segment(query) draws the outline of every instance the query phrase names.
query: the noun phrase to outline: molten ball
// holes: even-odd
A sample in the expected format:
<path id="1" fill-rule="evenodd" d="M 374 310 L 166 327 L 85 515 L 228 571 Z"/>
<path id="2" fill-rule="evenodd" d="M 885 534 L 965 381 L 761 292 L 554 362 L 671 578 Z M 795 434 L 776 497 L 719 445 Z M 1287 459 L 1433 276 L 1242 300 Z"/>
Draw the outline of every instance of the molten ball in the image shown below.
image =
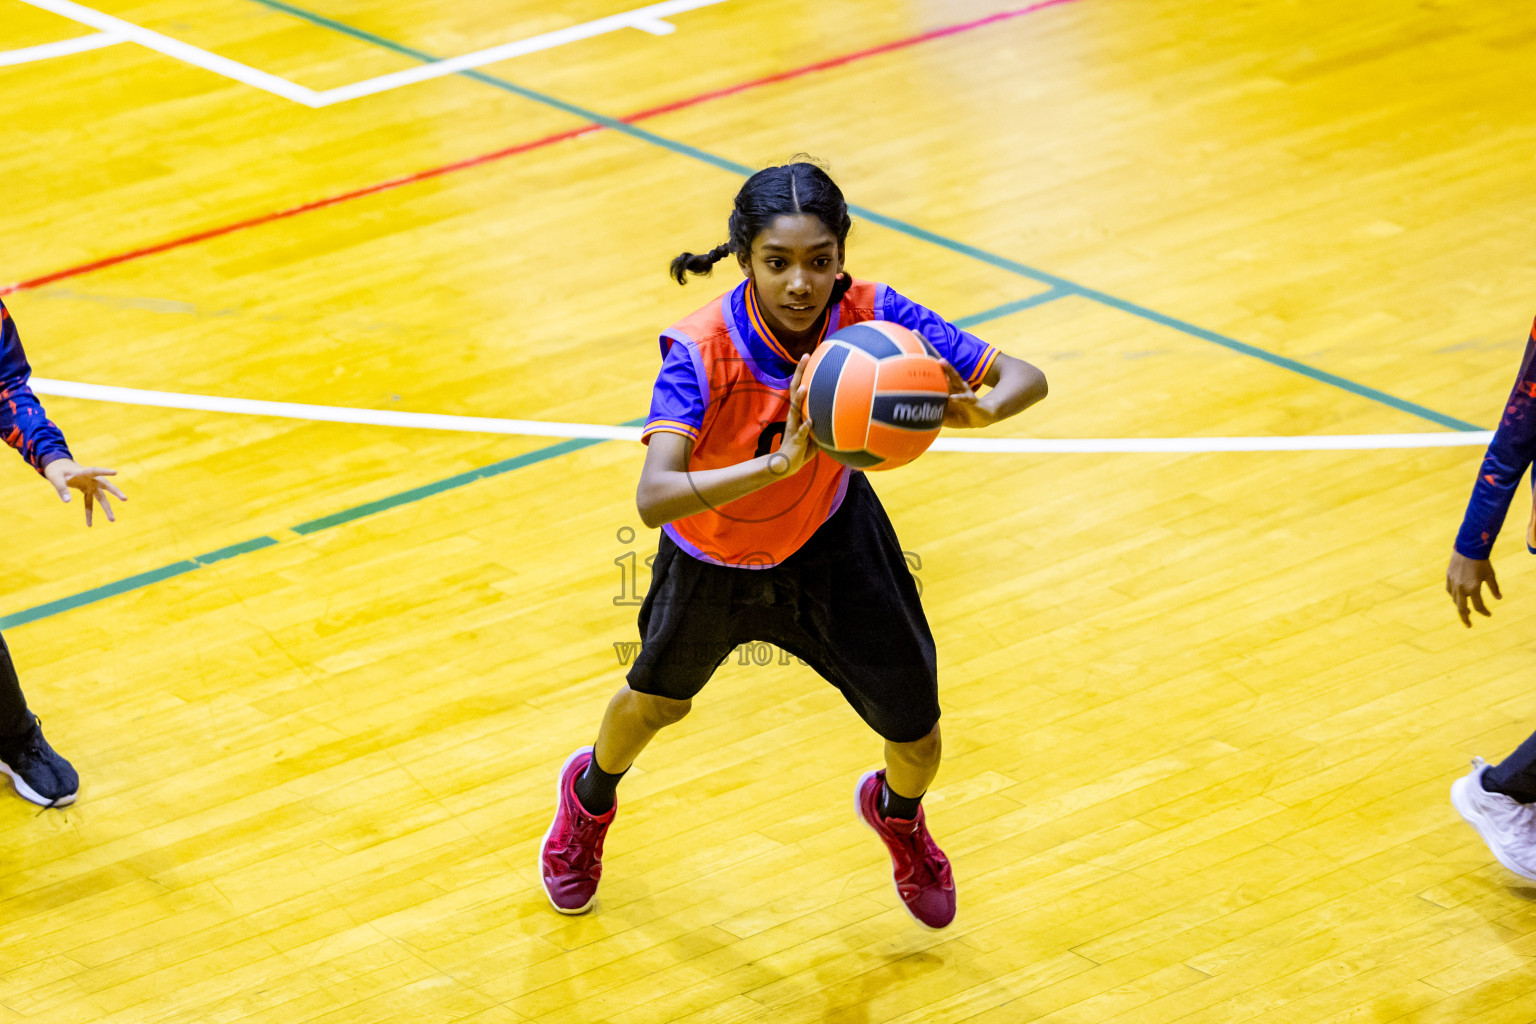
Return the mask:
<path id="1" fill-rule="evenodd" d="M 812 434 L 820 448 L 837 461 L 860 470 L 886 470 L 903 465 L 922 455 L 940 431 L 950 392 L 939 355 L 925 339 L 904 327 L 886 321 L 867 321 L 840 330 L 818 345 L 807 368 L 803 414 L 810 418 Z"/>

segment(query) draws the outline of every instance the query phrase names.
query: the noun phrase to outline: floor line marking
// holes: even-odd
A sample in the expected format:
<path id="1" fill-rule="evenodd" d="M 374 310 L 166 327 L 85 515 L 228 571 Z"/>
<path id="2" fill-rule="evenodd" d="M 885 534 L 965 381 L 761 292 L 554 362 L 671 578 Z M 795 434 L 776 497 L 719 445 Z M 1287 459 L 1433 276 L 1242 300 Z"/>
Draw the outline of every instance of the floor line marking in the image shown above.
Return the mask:
<path id="1" fill-rule="evenodd" d="M 164 55 L 314 109 L 319 109 L 518 57 L 633 27 L 659 37 L 676 31 L 664 18 L 726 1 L 722 0 L 669 0 L 451 58 L 435 59 L 423 65 L 325 90 L 316 90 L 224 57 L 144 27 L 69 0 L 21 0 L 36 7 L 98 29 L 111 37 L 108 41 L 47 53 L 33 59 L 96 48 L 115 42 L 132 41 Z M 68 46 L 73 40 L 29 49 L 38 50 Z M 0 54 L 0 65 L 7 64 L 6 54 Z"/>
<path id="2" fill-rule="evenodd" d="M 1261 436 L 1046 439 L 1042 438 L 938 438 L 931 447 L 931 451 L 996 454 L 1103 454 L 1281 452 L 1408 450 L 1457 447 L 1484 447 L 1492 440 L 1493 431 L 1444 431 L 1427 433 Z"/>
<path id="3" fill-rule="evenodd" d="M 409 504 L 486 479 L 601 443 L 604 439 L 578 438 L 563 441 L 495 463 L 320 517 L 291 527 L 294 532 L 305 536 L 401 506 Z M 642 420 L 635 420 L 626 425 L 638 433 Z"/>
<path id="4" fill-rule="evenodd" d="M 155 584 L 212 564 L 276 545 L 280 542 L 271 536 L 262 536 L 141 573 L 72 595 L 0 617 L 0 631 L 52 616 L 72 609 Z"/>
<path id="5" fill-rule="evenodd" d="M 602 442 L 598 440 L 567 440 L 485 466 L 298 524 L 290 529 L 297 535 L 305 536 L 519 469 Z M 155 584 L 207 566 L 279 544 L 280 540 L 267 534 L 210 553 L 183 560 L 0 617 L 0 632 Z M 622 426 L 637 426 L 644 421 L 636 420 Z"/>
<path id="6" fill-rule="evenodd" d="M 12 66 L 90 51 L 125 42 L 123 37 L 107 32 L 100 32 L 93 34 L 35 46 L 0 52 L 0 67 Z"/>
<path id="7" fill-rule="evenodd" d="M 1027 298 L 1003 304 L 981 312 L 962 317 L 953 321 L 955 326 L 965 329 L 990 321 L 1030 309 L 1077 293 L 1069 289 L 1054 286 Z"/>
<path id="8" fill-rule="evenodd" d="M 360 425 L 520 436 L 557 437 L 590 442 L 612 440 L 640 441 L 640 425 L 612 425 L 452 415 L 305 404 L 180 393 L 32 378 L 31 386 L 38 394 L 143 406 Z M 1492 431 L 1455 431 L 1426 433 L 1220 437 L 1107 438 L 1054 439 L 940 437 L 929 450 L 996 454 L 1301 451 L 1403 449 L 1485 446 L 1491 439 Z"/>
<path id="9" fill-rule="evenodd" d="M 288 80 L 218 55 L 133 23 L 68 0 L 21 0 L 27 4 L 138 44 L 161 54 L 306 106 L 314 107 L 315 92 Z"/>
<path id="10" fill-rule="evenodd" d="M 676 28 L 661 19 L 677 14 L 721 3 L 726 0 L 666 0 L 660 3 L 454 57 L 438 60 L 416 67 L 316 93 L 314 106 L 323 107 L 458 73 L 486 65 L 614 32 L 626 28 L 637 28 L 655 35 L 671 34 Z"/>
<path id="11" fill-rule="evenodd" d="M 0 296 L 33 289 L 148 256 L 163 253 L 197 243 L 409 185 L 509 157 L 600 130 L 597 126 L 586 125 L 502 149 L 298 205 L 93 261 L 24 281 L 0 287 Z"/>
<path id="12" fill-rule="evenodd" d="M 955 23 L 787 70 L 650 108 L 624 118 L 627 123 L 680 110 L 768 85 L 782 82 L 843 66 L 850 63 L 996 24 L 1078 0 L 1043 0 L 1021 7 L 1002 11 L 961 23 Z"/>
<path id="13" fill-rule="evenodd" d="M 37 394 L 132 405 L 325 422 L 445 431 L 566 438 L 589 438 L 609 440 L 639 440 L 640 428 L 576 423 L 452 415 L 318 405 L 181 393 L 64 381 L 33 377 L 30 383 Z"/>
<path id="14" fill-rule="evenodd" d="M 876 224 L 1102 304 L 1369 399 L 1451 429 L 1476 432 L 1480 427 L 1386 392 L 1130 302 L 856 204 L 849 204 L 849 211 Z M 544 93 L 480 71 L 463 72 L 485 83 L 695 160 L 744 176 L 752 174 L 753 168 Z M 420 60 L 437 59 L 429 54 L 279 0 L 252 0 L 261 5 L 286 12 L 310 22 Z"/>

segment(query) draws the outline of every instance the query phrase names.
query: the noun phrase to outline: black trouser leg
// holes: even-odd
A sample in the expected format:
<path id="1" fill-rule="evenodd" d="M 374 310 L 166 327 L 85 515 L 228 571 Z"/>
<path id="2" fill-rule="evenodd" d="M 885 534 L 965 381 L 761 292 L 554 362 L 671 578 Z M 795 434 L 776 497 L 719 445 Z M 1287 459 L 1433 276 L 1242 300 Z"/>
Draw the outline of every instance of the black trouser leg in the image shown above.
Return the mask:
<path id="1" fill-rule="evenodd" d="M 1483 776 L 1484 790 L 1505 794 L 1522 803 L 1536 803 L 1536 733 L 1529 737 L 1510 755 L 1499 764 L 1486 770 Z"/>
<path id="2" fill-rule="evenodd" d="M 28 731 L 33 723 L 33 717 L 27 707 L 11 657 L 2 635 L 0 635 L 0 740 L 15 738 Z"/>

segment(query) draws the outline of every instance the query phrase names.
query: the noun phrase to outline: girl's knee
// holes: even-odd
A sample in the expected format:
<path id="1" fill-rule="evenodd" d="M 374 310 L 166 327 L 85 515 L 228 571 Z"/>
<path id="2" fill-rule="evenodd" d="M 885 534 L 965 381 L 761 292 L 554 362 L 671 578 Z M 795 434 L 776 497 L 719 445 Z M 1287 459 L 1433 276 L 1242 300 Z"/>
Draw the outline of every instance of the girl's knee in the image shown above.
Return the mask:
<path id="1" fill-rule="evenodd" d="M 679 700 L 636 692 L 634 695 L 638 702 L 640 713 L 646 725 L 651 728 L 658 729 L 681 721 L 691 710 L 692 699 Z"/>
<path id="2" fill-rule="evenodd" d="M 903 758 L 914 763 L 929 765 L 939 762 L 942 751 L 942 744 L 939 726 L 936 724 L 928 734 L 914 741 L 903 743 L 893 744 Z"/>

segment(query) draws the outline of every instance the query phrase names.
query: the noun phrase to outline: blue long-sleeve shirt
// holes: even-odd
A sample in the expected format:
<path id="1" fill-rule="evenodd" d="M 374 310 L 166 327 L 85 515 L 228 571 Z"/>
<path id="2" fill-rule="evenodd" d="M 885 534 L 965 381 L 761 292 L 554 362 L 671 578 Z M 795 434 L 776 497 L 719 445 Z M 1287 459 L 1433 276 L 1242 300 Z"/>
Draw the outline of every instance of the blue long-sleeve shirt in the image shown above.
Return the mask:
<path id="1" fill-rule="evenodd" d="M 1505 407 L 1503 415 L 1482 463 L 1455 546 L 1456 551 L 1466 557 L 1480 560 L 1488 558 L 1521 478 L 1536 457 L 1536 357 L 1536 325 L 1533 325 L 1516 382 Z M 1536 553 L 1536 531 L 1527 536 L 1528 547 Z"/>
<path id="2" fill-rule="evenodd" d="M 40 473 L 54 460 L 71 457 L 63 433 L 51 422 L 28 384 L 31 373 L 14 322 L 4 304 L 0 301 L 0 438 L 17 450 L 30 465 Z"/>

